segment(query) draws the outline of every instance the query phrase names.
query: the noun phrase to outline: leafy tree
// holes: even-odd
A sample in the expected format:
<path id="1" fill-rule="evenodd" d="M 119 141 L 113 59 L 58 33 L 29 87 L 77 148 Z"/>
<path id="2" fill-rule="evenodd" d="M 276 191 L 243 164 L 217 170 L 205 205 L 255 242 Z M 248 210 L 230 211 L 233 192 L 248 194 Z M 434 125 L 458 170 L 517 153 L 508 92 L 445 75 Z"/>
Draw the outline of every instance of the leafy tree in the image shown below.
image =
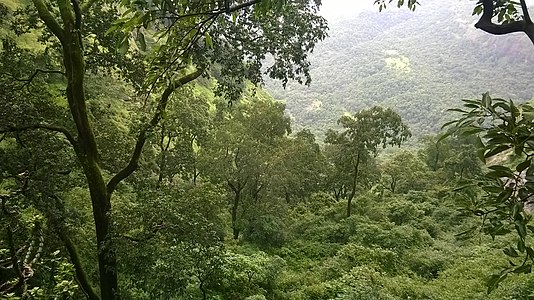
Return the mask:
<path id="1" fill-rule="evenodd" d="M 115 20 L 118 10 L 115 5 L 95 1 L 57 0 L 50 3 L 40 0 L 32 0 L 33 8 L 27 11 L 34 27 L 44 25 L 44 39 L 54 45 L 48 49 L 58 56 L 48 55 L 59 59 L 47 65 L 48 69 L 39 69 L 22 81 L 29 85 L 37 75 L 58 75 L 65 79 L 67 107 L 64 107 L 62 115 L 68 112 L 71 117 L 63 127 L 40 113 L 36 119 L 27 120 L 23 117 L 2 124 L 1 133 L 16 133 L 32 130 L 43 130 L 62 135 L 72 148 L 86 180 L 90 195 L 96 232 L 100 294 L 102 299 L 116 299 L 118 295 L 117 265 L 112 230 L 111 199 L 119 184 L 136 170 L 145 144 L 164 116 L 172 94 L 182 86 L 207 73 L 211 65 L 218 66 L 221 73 L 221 92 L 236 100 L 239 94 L 239 83 L 248 78 L 256 83 L 260 81 L 262 61 L 268 53 L 274 56 L 274 64 L 269 70 L 269 75 L 284 80 L 293 79 L 309 82 L 307 55 L 318 40 L 325 38 L 326 22 L 316 14 L 319 3 L 307 1 L 283 4 L 283 9 L 257 5 L 256 1 L 241 3 L 213 1 L 171 3 L 167 1 L 123 2 L 126 7 L 126 19 L 118 20 L 114 28 L 109 28 L 109 21 Z M 160 94 L 147 106 L 153 110 L 137 125 L 137 138 L 126 162 L 119 167 L 107 166 L 102 154 L 106 152 L 100 143 L 88 102 L 87 79 L 90 71 L 106 70 L 109 75 L 115 69 L 138 90 Z M 127 32 L 122 41 L 119 54 L 114 55 L 115 40 L 104 33 L 117 29 Z M 129 46 L 130 30 L 135 27 L 140 29 L 135 33 L 141 52 Z M 90 299 L 98 299 L 97 292 L 86 282 L 81 286 Z M 149 36 L 159 36 L 162 43 L 155 42 L 146 48 L 145 32 Z M 144 50 L 149 50 L 149 61 L 143 62 Z M 78 274 L 82 273 L 80 264 L 75 264 Z M 227 17 L 226 13 L 233 14 L 233 20 Z M 148 74 L 147 82 L 144 81 L 144 74 Z M 14 105 L 7 111 L 13 111 Z"/>
<path id="2" fill-rule="evenodd" d="M 317 192 L 322 188 L 325 175 L 325 159 L 318 144 L 315 141 L 315 137 L 310 131 L 305 129 L 296 133 L 295 137 L 281 140 L 279 145 L 269 161 L 270 169 L 269 173 L 271 189 L 274 190 L 274 194 L 285 198 L 286 202 L 291 203 L 297 201 L 301 201 L 309 197 L 312 193 Z"/>
<path id="3" fill-rule="evenodd" d="M 361 172 L 363 166 L 369 164 L 379 151 L 379 146 L 385 147 L 398 145 L 399 146 L 411 136 L 411 134 L 407 126 L 402 123 L 400 116 L 391 109 L 384 109 L 380 107 L 373 107 L 373 108 L 356 113 L 352 116 L 343 116 L 337 121 L 344 129 L 341 133 L 330 129 L 326 135 L 325 142 L 332 146 L 335 155 L 331 156 L 331 160 L 335 170 L 340 173 L 345 174 L 346 180 L 341 188 L 347 190 L 347 216 L 351 215 L 352 200 L 356 194 L 358 185 L 362 183 Z M 339 190 L 334 193 L 340 193 Z"/>
<path id="4" fill-rule="evenodd" d="M 425 172 L 427 168 L 425 168 L 424 163 L 415 155 L 410 151 L 404 150 L 397 153 L 387 160 L 381 163 L 380 167 L 382 175 L 382 179 L 385 183 L 385 187 L 393 193 L 404 193 L 410 190 L 420 190 L 423 182 L 426 176 Z"/>
<path id="5" fill-rule="evenodd" d="M 233 235 L 234 239 L 238 239 L 247 210 L 253 210 L 255 203 L 259 202 L 268 185 L 269 159 L 275 149 L 279 139 L 283 138 L 290 130 L 290 122 L 288 117 L 284 116 L 284 105 L 269 98 L 255 98 L 255 91 L 251 91 L 249 102 L 242 101 L 240 105 L 236 107 L 222 108 L 219 114 L 219 119 L 214 123 L 215 129 L 202 154 L 202 172 L 215 183 L 223 184 L 227 188 L 230 200 L 230 207 Z"/>
<path id="6" fill-rule="evenodd" d="M 428 136 L 423 138 L 424 148 L 421 150 L 420 155 L 430 169 L 434 171 L 443 171 L 446 180 L 453 178 L 461 179 L 468 178 L 472 178 L 480 174 L 481 170 L 475 143 L 475 139 L 463 136 L 458 136 L 454 135 L 448 139 L 441 139 L 437 136 Z"/>

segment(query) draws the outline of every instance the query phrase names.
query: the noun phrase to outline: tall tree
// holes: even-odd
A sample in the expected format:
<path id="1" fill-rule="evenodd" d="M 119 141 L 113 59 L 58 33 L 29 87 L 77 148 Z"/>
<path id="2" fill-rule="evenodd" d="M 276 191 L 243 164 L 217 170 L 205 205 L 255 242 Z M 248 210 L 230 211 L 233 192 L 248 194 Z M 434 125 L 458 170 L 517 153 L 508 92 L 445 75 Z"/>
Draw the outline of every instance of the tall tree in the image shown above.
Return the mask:
<path id="1" fill-rule="evenodd" d="M 227 189 L 229 197 L 231 221 L 234 239 L 238 239 L 242 228 L 243 215 L 259 201 L 268 184 L 269 158 L 276 149 L 277 141 L 290 132 L 290 122 L 288 117 L 284 116 L 284 105 L 271 99 L 257 99 L 251 98 L 249 102 L 244 102 L 235 108 L 225 108 L 215 125 L 215 131 L 207 145 L 203 149 L 202 160 L 203 165 L 202 169 L 208 178 L 217 183 L 223 184 Z"/>
<path id="2" fill-rule="evenodd" d="M 241 83 L 247 78 L 256 83 L 261 80 L 261 67 L 267 54 L 274 56 L 274 63 L 269 69 L 269 76 L 284 80 L 296 79 L 302 82 L 309 82 L 307 55 L 318 40 L 325 38 L 326 22 L 316 14 L 319 3 L 308 1 L 293 3 L 281 3 L 283 7 L 269 7 L 258 1 L 242 2 L 200 1 L 190 2 L 148 1 L 122 2 L 127 8 L 127 20 L 117 21 L 115 29 L 119 28 L 128 34 L 124 36 L 121 49 L 122 54 L 130 53 L 123 61 L 110 62 L 114 57 L 109 50 L 113 43 L 103 44 L 109 37 L 103 34 L 110 29 L 105 27 L 108 15 L 94 18 L 95 14 L 117 11 L 113 4 L 90 0 L 81 3 L 76 0 L 56 0 L 49 2 L 41 0 L 31 0 L 39 21 L 45 25 L 45 34 L 56 47 L 61 66 L 51 65 L 61 70 L 46 71 L 37 70 L 25 81 L 29 84 L 37 75 L 54 73 L 62 75 L 65 79 L 66 90 L 65 95 L 74 130 L 55 124 L 43 117 L 33 120 L 18 119 L 9 124 L 1 124 L 0 133 L 15 133 L 32 130 L 46 130 L 62 135 L 71 146 L 82 169 L 90 195 L 96 232 L 100 295 L 88 284 L 81 285 L 89 299 L 118 299 L 119 295 L 115 249 L 112 237 L 112 196 L 118 185 L 132 174 L 138 167 L 141 155 L 148 138 L 164 116 L 172 94 L 182 86 L 209 72 L 220 71 L 221 93 L 235 100 L 239 97 Z M 139 125 L 137 135 L 127 163 L 116 170 L 107 167 L 102 159 L 102 149 L 99 145 L 96 130 L 88 109 L 86 79 L 89 71 L 103 68 L 112 74 L 110 67 L 119 66 L 123 63 L 133 69 L 121 68 L 121 72 L 138 90 L 154 94 L 155 101 L 148 106 L 153 108 L 146 120 Z M 131 28 L 138 28 L 134 35 L 141 51 L 150 50 L 148 63 L 131 64 L 142 56 L 129 45 Z M 147 50 L 144 34 L 148 34 L 149 26 L 161 38 Z M 77 269 L 81 272 L 82 266 L 76 263 Z M 233 20 L 228 19 L 228 14 L 233 14 Z M 101 50 L 101 55 L 90 55 Z M 143 77 L 144 73 L 148 75 L 146 83 Z M 14 104 L 10 110 L 18 108 Z M 218 67 L 211 70 L 212 64 Z M 114 174 L 109 176 L 107 169 Z"/>
<path id="3" fill-rule="evenodd" d="M 296 136 L 282 140 L 269 160 L 269 183 L 275 195 L 285 198 L 287 203 L 302 200 L 321 189 L 325 178 L 325 158 L 319 146 L 315 141 L 315 137 L 308 129 L 297 132 Z"/>
<path id="4" fill-rule="evenodd" d="M 352 200 L 356 194 L 361 175 L 362 166 L 369 163 L 378 154 L 380 145 L 384 148 L 388 146 L 399 146 L 411 136 L 409 129 L 402 121 L 400 116 L 390 108 L 386 109 L 379 107 L 374 107 L 367 110 L 363 110 L 351 116 L 346 115 L 341 117 L 338 122 L 344 129 L 340 132 L 331 129 L 327 131 L 325 142 L 332 145 L 336 154 L 331 157 L 335 169 L 339 170 L 346 175 L 349 180 L 343 188 L 346 189 L 347 207 L 347 216 L 351 216 Z"/>

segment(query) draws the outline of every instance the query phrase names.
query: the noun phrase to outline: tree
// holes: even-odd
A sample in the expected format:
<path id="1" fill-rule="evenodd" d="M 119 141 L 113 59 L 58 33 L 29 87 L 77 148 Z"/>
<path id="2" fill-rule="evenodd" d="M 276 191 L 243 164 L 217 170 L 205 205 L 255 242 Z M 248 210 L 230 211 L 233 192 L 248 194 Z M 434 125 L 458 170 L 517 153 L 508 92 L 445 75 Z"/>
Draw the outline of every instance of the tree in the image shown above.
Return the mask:
<path id="1" fill-rule="evenodd" d="M 454 135 L 447 139 L 440 139 L 440 136 L 428 136 L 423 138 L 424 147 L 420 152 L 421 157 L 432 171 L 443 171 L 447 180 L 455 178 L 461 180 L 467 178 L 473 178 L 481 173 L 481 169 L 477 154 L 475 139 L 468 137 Z"/>
<path id="2" fill-rule="evenodd" d="M 528 7 L 525 0 L 519 0 L 519 2 L 511 0 L 479 0 L 473 10 L 473 14 L 481 15 L 475 27 L 493 35 L 501 35 L 519 32 L 525 33 L 534 45 L 534 24 L 531 19 L 529 14 Z M 419 3 L 417 0 L 375 0 L 374 3 L 379 5 L 380 10 L 386 8 L 387 4 L 395 1 L 398 7 L 405 5 L 413 11 Z M 497 17 L 497 23 L 494 22 L 494 17 Z M 519 13 L 520 8 L 521 14 Z"/>
<path id="3" fill-rule="evenodd" d="M 346 189 L 347 207 L 347 217 L 351 215 L 351 203 L 356 193 L 358 185 L 361 180 L 361 172 L 362 168 L 365 164 L 369 164 L 379 151 L 379 146 L 385 148 L 388 146 L 399 146 L 411 136 L 409 129 L 402 121 L 400 116 L 391 109 L 384 109 L 380 107 L 374 107 L 367 110 L 363 110 L 351 116 L 346 115 L 341 117 L 337 122 L 345 129 L 341 132 L 329 129 L 326 134 L 325 142 L 333 146 L 333 152 L 336 153 L 330 157 L 335 170 L 339 170 L 346 175 L 348 180 L 341 189 Z M 339 194 L 339 190 L 334 192 Z"/>
<path id="4" fill-rule="evenodd" d="M 393 193 L 404 193 L 410 190 L 422 190 L 422 186 L 424 186 L 423 179 L 428 179 L 425 173 L 428 169 L 425 167 L 423 162 L 414 154 L 410 151 L 405 150 L 398 153 L 380 164 L 380 167 L 382 175 L 382 182 L 384 180 L 385 188 L 390 190 Z"/>
<path id="5" fill-rule="evenodd" d="M 272 54 L 275 63 L 269 69 L 269 75 L 285 82 L 289 79 L 309 82 L 307 55 L 318 40 L 325 38 L 326 22 L 316 14 L 318 3 L 307 1 L 282 4 L 283 8 L 272 8 L 267 5 L 258 5 L 258 1 L 224 3 L 217 1 L 175 3 L 166 1 L 129 2 L 125 0 L 127 19 L 118 20 L 113 30 L 119 28 L 128 34 L 124 36 L 120 50 L 124 59 L 111 62 L 115 57 L 111 49 L 115 46 L 109 37 L 103 34 L 111 28 L 105 26 L 108 15 L 95 18 L 95 14 L 118 12 L 114 5 L 91 0 L 80 3 L 76 0 L 57 0 L 50 3 L 40 0 L 31 0 L 39 21 L 43 23 L 45 40 L 53 44 L 60 61 L 47 65 L 61 70 L 36 70 L 26 81 L 28 85 L 38 74 L 56 74 L 64 77 L 66 89 L 65 95 L 71 119 L 63 127 L 42 116 L 33 120 L 16 119 L 11 123 L 3 122 L 0 133 L 17 133 L 33 130 L 43 130 L 62 135 L 72 148 L 83 173 L 90 195 L 96 232 L 100 295 L 85 281 L 81 286 L 89 299 L 117 299 L 119 295 L 117 273 L 116 251 L 112 237 L 112 196 L 120 183 L 137 170 L 143 149 L 151 133 L 158 125 L 164 116 L 172 94 L 182 86 L 215 69 L 221 72 L 221 94 L 228 95 L 229 99 L 237 99 L 240 93 L 240 84 L 247 78 L 256 83 L 261 80 L 261 68 L 266 54 Z M 152 113 L 139 125 L 137 135 L 127 163 L 116 170 L 107 167 L 102 159 L 103 150 L 99 145 L 94 123 L 88 111 L 86 79 L 90 71 L 104 69 L 111 74 L 114 68 L 123 64 L 128 67 L 119 69 L 124 77 L 138 90 L 149 93 L 155 92 L 159 93 L 151 103 Z M 140 29 L 134 34 L 142 51 L 147 50 L 144 34 L 153 29 L 153 36 L 165 37 L 160 44 L 154 42 L 147 57 L 149 61 L 142 62 L 143 55 L 129 47 L 130 32 L 133 27 Z M 77 274 L 83 274 L 81 264 L 75 264 Z M 147 82 L 143 81 L 143 74 L 148 74 Z M 226 16 L 233 13 L 234 22 Z M 289 23 L 295 26 L 278 26 Z M 71 259 L 76 255 L 71 251 Z M 9 112 L 18 106 L 13 105 Z"/>
<path id="6" fill-rule="evenodd" d="M 251 91 L 252 95 L 248 101 L 242 101 L 238 107 L 222 109 L 219 113 L 219 120 L 214 123 L 215 130 L 202 153 L 202 172 L 215 183 L 223 184 L 227 189 L 230 200 L 231 225 L 234 239 L 238 239 L 242 228 L 243 216 L 259 202 L 268 185 L 269 159 L 272 153 L 276 151 L 278 140 L 290 133 L 290 122 L 288 117 L 284 116 L 285 105 L 274 101 L 270 98 L 256 98 L 255 91 Z"/>
<path id="7" fill-rule="evenodd" d="M 304 200 L 313 193 L 319 191 L 323 186 L 323 182 L 325 179 L 325 158 L 319 146 L 315 141 L 315 137 L 310 131 L 305 129 L 296 133 L 295 137 L 282 139 L 269 161 L 269 175 L 270 179 L 269 183 L 275 195 L 285 198 L 287 204 Z"/>

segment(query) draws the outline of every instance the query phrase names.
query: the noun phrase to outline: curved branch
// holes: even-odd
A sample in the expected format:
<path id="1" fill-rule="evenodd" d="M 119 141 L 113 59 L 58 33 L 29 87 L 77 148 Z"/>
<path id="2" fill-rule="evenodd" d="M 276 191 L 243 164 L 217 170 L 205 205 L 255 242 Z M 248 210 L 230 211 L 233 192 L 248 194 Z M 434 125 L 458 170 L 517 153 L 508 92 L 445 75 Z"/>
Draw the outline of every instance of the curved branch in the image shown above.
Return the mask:
<path id="1" fill-rule="evenodd" d="M 9 126 L 5 129 L 0 129 L 0 134 L 4 133 L 26 131 L 38 129 L 43 129 L 55 132 L 62 133 L 73 147 L 76 152 L 78 149 L 78 143 L 76 139 L 66 128 L 59 126 L 42 123 L 37 123 L 39 124 L 34 124 L 30 125 L 15 127 L 17 126 Z"/>
<path id="2" fill-rule="evenodd" d="M 45 24 L 59 40 L 63 43 L 64 41 L 64 31 L 59 24 L 50 13 L 45 3 L 41 0 L 32 0 L 33 3 L 36 8 L 40 18 L 42 19 Z"/>
<path id="3" fill-rule="evenodd" d="M 17 77 L 12 74 L 4 72 L 0 73 L 0 74 L 9 76 L 10 77 L 16 81 L 20 82 L 24 82 L 18 89 L 20 90 L 24 88 L 24 87 L 28 87 L 36 76 L 40 73 L 47 74 L 58 74 L 62 75 L 66 78 L 66 74 L 64 72 L 57 70 L 48 70 L 36 69 L 32 75 L 26 79 L 22 79 Z"/>
<path id="4" fill-rule="evenodd" d="M 122 169 L 114 176 L 110 180 L 107 185 L 108 198 L 109 198 L 119 183 L 134 172 L 137 168 L 141 153 L 147 139 L 147 135 L 160 121 L 164 113 L 170 97 L 175 90 L 181 86 L 196 79 L 203 73 L 204 69 L 199 69 L 196 71 L 184 76 L 177 80 L 169 84 L 163 93 L 159 101 L 157 109 L 152 118 L 145 128 L 141 130 L 138 136 L 134 151 L 127 166 Z"/>
<path id="5" fill-rule="evenodd" d="M 66 230 L 62 229 L 58 229 L 57 232 L 60 238 L 63 242 L 69 254 L 70 260 L 74 267 L 77 281 L 80 285 L 82 290 L 86 295 L 89 300 L 100 300 L 100 298 L 89 282 L 87 275 L 84 270 L 79 256 L 77 250 L 75 246 L 66 233 Z"/>
<path id="6" fill-rule="evenodd" d="M 475 27 L 484 31 L 491 34 L 498 35 L 502 35 L 517 32 L 525 32 L 534 45 L 534 25 L 531 20 L 528 11 L 525 1 L 521 0 L 521 5 L 523 12 L 524 20 L 515 21 L 505 24 L 496 24 L 492 22 L 493 12 L 494 8 L 493 4 L 493 0 L 482 0 L 483 9 L 483 13 L 479 20 L 475 25 Z"/>

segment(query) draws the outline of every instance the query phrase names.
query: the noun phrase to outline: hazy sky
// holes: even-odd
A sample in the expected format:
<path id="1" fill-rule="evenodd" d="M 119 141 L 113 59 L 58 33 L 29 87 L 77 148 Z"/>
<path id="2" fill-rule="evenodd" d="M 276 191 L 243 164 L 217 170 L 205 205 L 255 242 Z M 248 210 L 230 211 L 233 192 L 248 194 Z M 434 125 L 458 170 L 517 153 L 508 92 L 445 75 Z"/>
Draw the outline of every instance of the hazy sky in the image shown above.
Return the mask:
<path id="1" fill-rule="evenodd" d="M 320 12 L 324 17 L 330 20 L 339 17 L 344 17 L 353 15 L 364 10 L 378 10 L 378 7 L 373 5 L 374 0 L 322 0 L 322 4 Z"/>

